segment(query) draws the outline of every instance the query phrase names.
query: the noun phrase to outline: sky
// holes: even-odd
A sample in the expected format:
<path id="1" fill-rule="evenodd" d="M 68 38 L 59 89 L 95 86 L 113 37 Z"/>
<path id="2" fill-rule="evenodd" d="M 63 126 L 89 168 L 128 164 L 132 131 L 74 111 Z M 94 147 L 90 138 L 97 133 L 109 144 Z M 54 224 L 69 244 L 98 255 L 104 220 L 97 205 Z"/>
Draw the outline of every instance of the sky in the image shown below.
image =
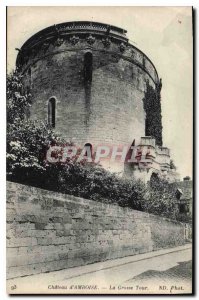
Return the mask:
<path id="1" fill-rule="evenodd" d="M 41 6 L 29 7 L 8 7 L 7 26 L 7 70 L 9 74 L 15 67 L 17 52 L 14 48 L 20 48 L 26 40 L 38 31 L 54 24 L 70 21 L 85 20 L 107 23 L 113 25 L 123 28 L 127 30 L 127 36 L 130 42 L 141 50 L 151 59 L 155 66 L 162 81 L 161 101 L 162 107 L 163 139 L 163 145 L 171 149 L 171 157 L 174 161 L 178 171 L 182 178 L 187 175 L 192 177 L 192 173 L 193 113 L 193 82 L 192 31 L 192 7 L 93 7 Z"/>

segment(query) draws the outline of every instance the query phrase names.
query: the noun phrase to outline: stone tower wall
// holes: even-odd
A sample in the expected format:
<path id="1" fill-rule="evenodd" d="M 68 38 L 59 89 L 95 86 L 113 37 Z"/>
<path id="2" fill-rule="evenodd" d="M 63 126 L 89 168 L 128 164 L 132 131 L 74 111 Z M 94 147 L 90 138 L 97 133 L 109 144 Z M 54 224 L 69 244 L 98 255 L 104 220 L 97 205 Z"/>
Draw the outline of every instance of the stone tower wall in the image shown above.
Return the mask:
<path id="1" fill-rule="evenodd" d="M 129 44 L 125 33 L 122 29 L 98 23 L 76 22 L 72 24 L 66 23 L 50 27 L 38 33 L 27 41 L 23 46 L 17 58 L 17 65 L 23 69 L 25 85 L 31 86 L 31 92 L 34 100 L 30 112 L 30 118 L 47 122 L 48 110 L 48 100 L 54 96 L 56 100 L 56 132 L 68 140 L 73 140 L 81 146 L 86 143 L 90 143 L 95 146 L 104 143 L 111 145 L 126 144 L 130 145 L 134 139 L 139 143 L 140 137 L 145 135 L 145 112 L 143 104 L 147 81 L 154 89 L 159 82 L 157 73 L 152 63 L 140 50 Z M 92 82 L 85 82 L 85 55 L 89 51 L 92 55 Z"/>

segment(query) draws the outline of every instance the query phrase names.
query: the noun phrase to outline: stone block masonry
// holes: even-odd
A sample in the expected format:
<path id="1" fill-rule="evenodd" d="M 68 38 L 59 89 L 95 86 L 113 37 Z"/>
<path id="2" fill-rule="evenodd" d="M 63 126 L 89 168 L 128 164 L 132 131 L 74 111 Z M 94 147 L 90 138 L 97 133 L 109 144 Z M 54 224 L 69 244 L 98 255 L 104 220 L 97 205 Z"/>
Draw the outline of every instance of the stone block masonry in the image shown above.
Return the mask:
<path id="1" fill-rule="evenodd" d="M 138 145 L 141 137 L 145 135 L 146 112 L 143 105 L 143 101 L 148 83 L 150 87 L 156 89 L 160 81 L 154 65 L 144 53 L 129 43 L 125 30 L 100 23 L 81 22 L 68 22 L 51 26 L 39 32 L 26 41 L 18 54 L 16 64 L 23 74 L 23 84 L 27 90 L 31 90 L 32 100 L 29 117 L 33 120 L 49 121 L 49 101 L 52 97 L 56 101 L 54 131 L 68 141 L 72 140 L 76 144 L 82 148 L 88 142 L 94 147 L 106 143 L 111 145 L 126 144 L 130 147 L 134 139 Z M 153 119 L 158 120 L 160 112 L 156 110 Z M 108 35 L 106 29 L 111 28 Z M 61 35 L 56 35 L 58 30 Z"/>
<path id="2" fill-rule="evenodd" d="M 172 247 L 184 244 L 184 225 L 173 221 L 127 208 L 123 208 L 115 205 L 109 205 L 85 199 L 44 190 L 19 184 L 8 182 L 7 185 L 7 278 L 12 278 L 53 271 L 108 260 L 151 251 L 162 248 Z"/>

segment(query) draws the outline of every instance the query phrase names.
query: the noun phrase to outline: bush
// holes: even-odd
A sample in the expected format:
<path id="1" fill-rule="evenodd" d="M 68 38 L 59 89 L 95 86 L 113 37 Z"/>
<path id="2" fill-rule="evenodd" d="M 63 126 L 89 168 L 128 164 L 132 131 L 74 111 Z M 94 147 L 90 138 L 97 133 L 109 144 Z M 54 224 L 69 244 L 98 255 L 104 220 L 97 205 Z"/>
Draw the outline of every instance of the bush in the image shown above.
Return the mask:
<path id="1" fill-rule="evenodd" d="M 172 185 L 165 180 L 160 178 L 156 181 L 152 181 L 149 187 L 149 191 L 148 196 L 145 200 L 143 206 L 143 210 L 149 212 L 149 213 L 153 213 L 166 217 L 170 218 L 175 219 L 177 214 L 178 210 L 176 203 L 175 194 L 175 190 Z"/>
<path id="2" fill-rule="evenodd" d="M 41 122 L 34 122 L 27 119 L 28 112 L 32 101 L 30 93 L 27 93 L 23 87 L 22 80 L 23 77 L 17 70 L 7 77 L 7 156 L 7 172 L 8 178 L 15 178 L 15 180 L 19 181 L 28 176 L 29 172 L 35 170 L 35 172 L 40 172 L 45 169 L 45 156 L 47 148 L 50 144 L 61 142 L 60 140 L 46 124 Z"/>

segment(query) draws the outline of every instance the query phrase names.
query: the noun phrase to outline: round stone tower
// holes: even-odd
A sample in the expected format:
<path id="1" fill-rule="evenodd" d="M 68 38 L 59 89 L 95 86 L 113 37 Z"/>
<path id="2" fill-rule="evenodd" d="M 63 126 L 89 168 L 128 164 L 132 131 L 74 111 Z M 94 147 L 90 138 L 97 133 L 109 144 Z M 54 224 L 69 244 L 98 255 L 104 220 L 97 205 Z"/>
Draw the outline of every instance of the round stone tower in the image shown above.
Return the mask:
<path id="1" fill-rule="evenodd" d="M 30 118 L 48 122 L 65 140 L 73 140 L 77 145 L 82 146 L 89 143 L 94 147 L 101 144 L 114 145 L 131 145 L 134 140 L 138 145 L 142 136 L 149 135 L 156 139 L 157 144 L 161 146 L 162 140 L 161 114 L 160 103 L 158 103 L 158 110 L 156 104 L 145 105 L 146 100 L 147 86 L 155 92 L 159 91 L 160 84 L 157 72 L 152 62 L 144 53 L 129 43 L 126 34 L 126 30 L 110 25 L 94 22 L 68 22 L 49 27 L 37 33 L 24 43 L 17 57 L 17 65 L 24 75 L 24 81 L 27 88 L 31 88 L 31 93 L 33 97 L 33 102 L 30 112 Z M 150 111 L 153 116 L 150 122 Z M 153 125 L 149 131 L 152 121 Z"/>

